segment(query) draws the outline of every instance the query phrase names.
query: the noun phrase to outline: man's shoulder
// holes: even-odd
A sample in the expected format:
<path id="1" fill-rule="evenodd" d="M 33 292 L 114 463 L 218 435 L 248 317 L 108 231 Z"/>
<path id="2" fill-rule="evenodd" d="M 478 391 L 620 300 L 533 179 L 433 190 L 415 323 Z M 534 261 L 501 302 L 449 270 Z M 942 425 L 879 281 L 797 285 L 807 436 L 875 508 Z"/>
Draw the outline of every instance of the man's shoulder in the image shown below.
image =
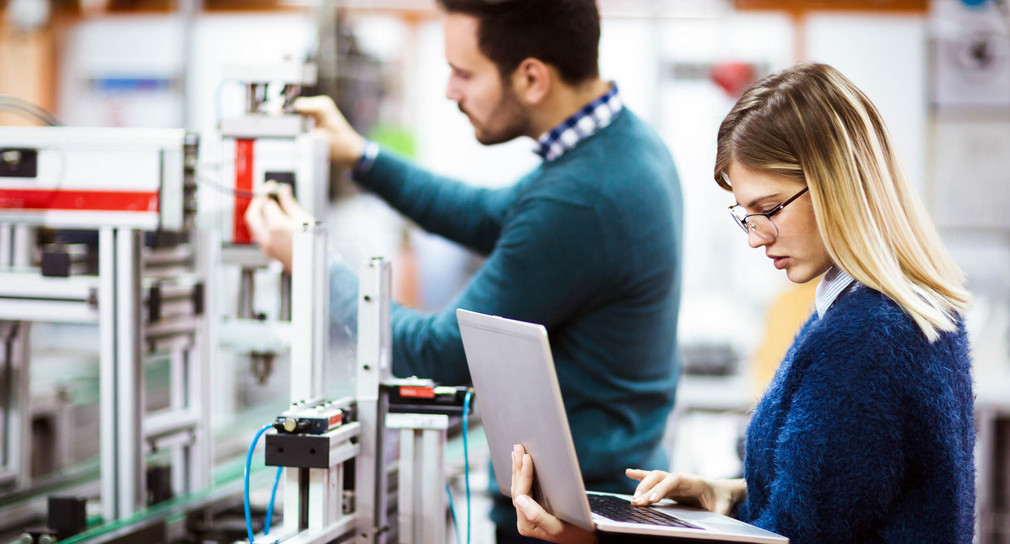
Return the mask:
<path id="1" fill-rule="evenodd" d="M 588 180 L 605 180 L 615 176 L 625 180 L 629 173 L 648 173 L 657 178 L 677 175 L 671 154 L 663 141 L 653 128 L 641 120 L 631 111 L 623 109 L 609 125 L 581 141 L 565 155 L 555 160 L 544 163 L 542 173 L 553 178 L 580 178 Z"/>
<path id="2" fill-rule="evenodd" d="M 676 170 L 672 156 L 667 146 L 655 129 L 625 107 L 612 123 L 583 142 L 571 152 L 573 162 L 582 161 L 589 168 L 607 171 L 619 170 L 623 172 L 664 177 L 676 177 Z"/>
<path id="3" fill-rule="evenodd" d="M 679 180 L 670 153 L 653 130 L 625 107 L 608 126 L 588 137 L 560 158 L 546 162 L 533 173 L 534 178 L 525 189 L 520 200 L 540 199 L 595 209 L 597 213 L 617 212 L 630 206 L 639 207 L 643 198 L 658 205 L 667 200 L 679 198 Z"/>
<path id="4" fill-rule="evenodd" d="M 627 107 L 623 107 L 620 112 L 616 115 L 611 123 L 594 135 L 608 143 L 613 143 L 630 140 L 630 144 L 639 144 L 643 141 L 660 141 L 659 135 L 653 127 L 642 119 Z"/>

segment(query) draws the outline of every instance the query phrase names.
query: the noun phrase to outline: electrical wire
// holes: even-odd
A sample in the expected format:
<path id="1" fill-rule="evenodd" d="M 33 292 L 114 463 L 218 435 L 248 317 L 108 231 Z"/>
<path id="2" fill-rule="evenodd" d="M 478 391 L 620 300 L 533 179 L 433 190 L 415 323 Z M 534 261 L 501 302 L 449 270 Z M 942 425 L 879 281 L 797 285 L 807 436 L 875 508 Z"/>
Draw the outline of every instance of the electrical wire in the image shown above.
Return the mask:
<path id="1" fill-rule="evenodd" d="M 249 191 L 227 186 L 198 173 L 196 177 L 197 182 L 224 193 L 233 195 L 242 198 L 252 199 L 262 195 L 253 191 Z"/>
<path id="2" fill-rule="evenodd" d="M 276 198 L 276 192 L 263 191 L 263 192 L 250 191 L 227 186 L 212 179 L 204 175 L 198 173 L 195 178 L 198 183 L 203 184 L 220 192 L 233 195 L 240 198 L 253 199 L 262 196 L 271 196 Z"/>
<path id="3" fill-rule="evenodd" d="M 279 466 L 278 465 L 276 473 L 270 499 L 266 513 L 266 517 L 264 525 L 264 535 L 268 535 L 270 531 L 273 514 L 276 495 L 277 490 L 280 479 L 283 472 L 283 467 Z"/>
<path id="4" fill-rule="evenodd" d="M 462 425 L 464 463 L 464 476 L 466 493 L 467 513 L 467 544 L 471 543 L 471 498 L 469 472 L 468 445 L 468 424 L 467 417 L 470 411 L 470 407 L 473 391 L 469 390 L 464 397 Z M 252 528 L 249 493 L 249 481 L 252 458 L 257 444 L 261 436 L 274 426 L 271 424 L 266 424 L 256 434 L 248 450 L 244 470 L 244 512 L 249 544 L 254 544 L 254 533 Z M 267 509 L 263 535 L 269 534 L 278 484 L 284 467 L 278 467 L 276 472 L 270 499 Z M 446 492 L 449 498 L 450 510 L 457 534 L 457 542 L 460 542 L 459 526 L 453 504 L 451 490 L 446 483 Z"/>
<path id="5" fill-rule="evenodd" d="M 4 102 L 0 102 L 0 111 L 10 112 L 24 115 L 25 114 L 33 119 L 40 120 L 50 126 L 58 126 L 58 124 L 49 120 L 30 109 L 22 107 L 16 104 L 12 104 Z"/>
<path id="6" fill-rule="evenodd" d="M 0 94 L 0 110 L 15 111 L 29 115 L 51 126 L 61 126 L 64 124 L 52 113 L 39 106 L 21 98 L 12 95 Z"/>
<path id="7" fill-rule="evenodd" d="M 447 494 L 449 505 L 450 512 L 453 523 L 455 530 L 456 536 L 456 540 L 457 544 L 462 544 L 460 537 L 460 529 L 456 513 L 454 506 L 453 499 L 450 487 L 447 481 L 445 485 L 445 489 Z"/>
<path id="8" fill-rule="evenodd" d="M 467 437 L 468 427 L 467 423 L 471 399 L 473 394 L 473 390 L 468 390 L 464 398 L 463 409 L 462 429 L 463 439 L 464 465 L 465 470 L 464 474 L 466 494 L 467 512 L 467 536 L 466 543 L 470 544 L 471 534 L 471 502 L 468 455 L 468 441 Z"/>
<path id="9" fill-rule="evenodd" d="M 0 103 L 13 107 L 17 107 L 31 114 L 46 123 L 54 126 L 63 124 L 54 114 L 43 108 L 27 100 L 11 95 L 0 94 Z"/>
<path id="10" fill-rule="evenodd" d="M 244 512 L 249 544 L 254 544 L 254 534 L 252 529 L 249 494 L 249 481 L 252 457 L 259 439 L 267 430 L 273 428 L 273 424 L 267 424 L 260 429 L 255 436 L 248 450 L 244 470 Z"/>

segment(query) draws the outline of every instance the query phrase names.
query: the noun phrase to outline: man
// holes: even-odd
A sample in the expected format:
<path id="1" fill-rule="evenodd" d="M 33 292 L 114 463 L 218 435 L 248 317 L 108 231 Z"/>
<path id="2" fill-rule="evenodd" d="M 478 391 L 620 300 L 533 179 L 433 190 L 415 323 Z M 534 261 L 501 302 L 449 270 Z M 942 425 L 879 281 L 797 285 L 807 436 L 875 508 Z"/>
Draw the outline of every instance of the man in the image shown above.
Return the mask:
<path id="1" fill-rule="evenodd" d="M 328 98 L 312 97 L 295 104 L 330 135 L 332 161 L 353 168 L 354 179 L 425 229 L 487 255 L 487 259 L 451 306 L 430 316 L 396 305 L 392 315 L 394 375 L 430 377 L 442 384 L 469 384 L 469 375 L 454 311 L 457 307 L 546 325 L 549 330 L 558 376 L 580 464 L 588 488 L 627 493 L 635 488 L 620 466 L 667 467 L 660 441 L 674 398 L 677 379 L 676 336 L 679 299 L 682 210 L 679 182 L 670 154 L 656 134 L 622 104 L 616 85 L 600 79 L 598 70 L 599 16 L 594 0 L 439 0 L 444 17 L 445 52 L 451 71 L 446 93 L 470 119 L 479 142 L 490 145 L 525 136 L 536 139 L 541 165 L 509 187 L 494 190 L 473 187 L 424 171 L 357 135 Z M 264 250 L 290 265 L 290 232 L 305 216 L 284 187 L 278 203 L 261 197 L 250 206 L 246 221 Z M 331 276 L 333 318 L 352 324 L 355 313 L 354 272 L 334 265 Z M 514 510 L 507 498 L 498 496 L 492 513 L 500 542 L 519 541 Z"/>

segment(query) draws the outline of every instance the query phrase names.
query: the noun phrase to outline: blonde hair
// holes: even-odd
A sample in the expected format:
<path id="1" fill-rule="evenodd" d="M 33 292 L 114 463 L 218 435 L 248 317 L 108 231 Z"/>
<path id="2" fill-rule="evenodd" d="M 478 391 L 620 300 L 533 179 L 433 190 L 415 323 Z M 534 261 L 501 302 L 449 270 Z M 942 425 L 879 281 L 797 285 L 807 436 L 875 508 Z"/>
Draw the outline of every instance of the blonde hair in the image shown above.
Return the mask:
<path id="1" fill-rule="evenodd" d="M 768 76 L 750 86 L 719 126 L 714 180 L 724 189 L 731 190 L 726 173 L 733 161 L 751 169 L 788 177 L 806 183 L 812 199 L 814 215 L 825 246 L 834 263 L 862 283 L 890 297 L 911 316 L 931 343 L 944 331 L 957 330 L 959 317 L 969 305 L 970 295 L 964 287 L 964 276 L 943 246 L 937 230 L 914 193 L 892 149 L 886 128 L 875 106 L 852 82 L 827 64 L 804 63 Z"/>

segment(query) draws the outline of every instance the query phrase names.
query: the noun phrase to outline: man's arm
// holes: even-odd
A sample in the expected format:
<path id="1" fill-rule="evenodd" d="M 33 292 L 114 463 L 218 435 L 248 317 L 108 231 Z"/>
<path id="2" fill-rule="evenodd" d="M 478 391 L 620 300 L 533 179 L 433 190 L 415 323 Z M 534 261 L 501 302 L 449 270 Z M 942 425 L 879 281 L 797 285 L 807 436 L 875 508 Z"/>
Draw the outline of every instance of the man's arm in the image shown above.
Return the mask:
<path id="1" fill-rule="evenodd" d="M 364 172 L 355 172 L 355 180 L 384 199 L 393 207 L 419 225 L 423 229 L 485 254 L 490 252 L 495 243 L 503 214 L 509 203 L 510 190 L 490 190 L 472 186 L 453 179 L 435 175 L 396 156 L 384 149 Z M 328 95 L 298 98 L 293 105 L 295 110 L 312 118 L 318 130 L 325 134 L 330 143 L 330 157 L 333 162 L 353 170 L 363 158 L 368 141 L 353 129 Z"/>
<path id="2" fill-rule="evenodd" d="M 396 376 L 418 375 L 448 385 L 469 383 L 470 379 L 455 312 L 459 308 L 543 324 L 550 328 L 570 318 L 572 314 L 593 305 L 592 298 L 610 296 L 605 288 L 614 267 L 606 261 L 614 256 L 605 242 L 602 226 L 595 210 L 549 200 L 539 200 L 523 204 L 496 247 L 479 271 L 468 282 L 459 296 L 442 311 L 430 314 L 395 305 L 392 312 L 393 370 Z M 335 325 L 355 330 L 356 308 L 355 273 L 347 267 L 336 264 L 331 271 L 331 312 Z"/>
<path id="3" fill-rule="evenodd" d="M 362 186 L 374 192 L 397 210 L 425 230 L 484 254 L 489 254 L 496 244 L 505 215 L 528 183 L 525 178 L 509 188 L 493 189 L 474 186 L 448 177 L 437 175 L 412 163 L 390 151 L 383 149 L 378 154 L 368 171 L 356 174 L 355 180 Z"/>
<path id="4" fill-rule="evenodd" d="M 385 151 L 381 153 L 365 172 L 359 172 L 358 181 L 384 198 L 395 208 L 426 230 L 485 254 L 489 253 L 496 243 L 504 213 L 514 200 L 518 187 L 494 190 L 470 186 L 458 181 L 435 175 Z M 291 255 L 291 237 L 298 226 L 311 217 L 283 187 L 267 186 L 267 192 L 276 195 L 276 201 L 261 195 L 251 201 L 245 219 L 255 240 L 267 254 L 283 263 L 286 269 L 290 269 Z M 363 157 L 368 142 L 352 128 L 328 96 L 301 97 L 293 103 L 294 109 L 315 120 L 316 130 L 324 134 L 328 141 L 330 158 L 335 163 L 350 169 L 356 167 Z"/>

